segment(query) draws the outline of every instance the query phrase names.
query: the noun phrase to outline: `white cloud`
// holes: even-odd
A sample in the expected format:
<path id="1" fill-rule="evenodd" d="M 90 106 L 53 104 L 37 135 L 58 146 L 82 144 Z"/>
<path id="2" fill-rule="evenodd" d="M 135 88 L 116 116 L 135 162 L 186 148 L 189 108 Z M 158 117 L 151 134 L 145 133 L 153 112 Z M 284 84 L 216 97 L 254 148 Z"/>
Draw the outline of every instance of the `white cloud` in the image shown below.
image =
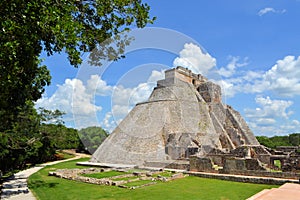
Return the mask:
<path id="1" fill-rule="evenodd" d="M 282 100 L 274 100 L 267 96 L 268 97 L 256 96 L 255 101 L 258 107 L 254 109 L 245 108 L 244 111 L 249 125 L 254 132 L 259 135 L 269 135 L 269 136 L 277 134 L 286 134 L 292 132 L 292 127 L 296 128 L 298 125 L 298 131 L 300 127 L 297 120 L 291 120 L 289 119 L 293 112 L 288 110 L 293 103 L 292 101 Z"/>
<path id="2" fill-rule="evenodd" d="M 268 91 L 272 92 L 278 96 L 283 97 L 293 97 L 300 94 L 300 55 L 297 59 L 295 56 L 285 56 L 282 60 L 278 60 L 275 65 L 271 67 L 268 71 L 263 72 L 247 71 L 239 71 L 239 73 L 236 72 L 236 65 L 231 64 L 235 62 L 229 62 L 228 67 L 219 69 L 219 73 L 223 73 L 223 80 L 217 83 L 222 83 L 221 85 L 225 91 L 226 97 L 233 97 L 237 93 L 245 93 L 260 94 L 264 92 Z"/>
<path id="3" fill-rule="evenodd" d="M 126 88 L 122 85 L 118 85 L 114 87 L 113 93 L 112 96 L 112 113 L 115 120 L 118 121 L 124 118 L 136 104 L 142 102 L 147 101 L 147 100 L 150 96 L 153 89 L 156 85 L 156 81 L 161 79 L 165 76 L 161 75 L 165 73 L 153 70 L 147 82 L 143 83 L 141 83 L 137 86 L 132 88 Z"/>
<path id="4" fill-rule="evenodd" d="M 200 47 L 192 43 L 187 43 L 184 45 L 184 49 L 180 51 L 179 56 L 178 58 L 177 56 L 173 62 L 173 66 L 175 67 L 179 66 L 186 67 L 193 71 L 194 73 L 198 73 L 204 75 L 206 75 L 209 71 L 211 69 L 216 66 L 216 59 L 211 56 L 210 54 L 206 53 L 203 52 Z"/>
<path id="5" fill-rule="evenodd" d="M 264 8 L 260 10 L 259 9 L 258 15 L 261 16 L 262 16 L 268 13 L 275 13 L 282 14 L 286 12 L 286 10 L 285 9 L 281 10 L 274 10 L 276 9 L 269 7 L 265 7 L 267 8 Z"/>
<path id="6" fill-rule="evenodd" d="M 265 135 L 269 136 L 280 135 L 287 135 L 285 134 L 296 132 L 300 130 L 300 123 L 298 120 L 294 120 L 290 119 L 293 112 L 289 110 L 293 103 L 292 101 L 282 100 L 274 100 L 269 97 L 256 96 L 255 101 L 257 103 L 258 107 L 254 109 L 244 109 L 245 115 L 248 121 L 248 124 L 253 131 L 257 135 Z"/>
<path id="7" fill-rule="evenodd" d="M 96 75 L 91 75 L 90 79 L 87 82 L 87 88 L 93 93 L 95 93 L 100 96 L 107 96 L 111 95 L 113 88 L 112 86 L 107 85 L 106 81 L 102 80 L 99 75 L 94 74 Z"/>
<path id="8" fill-rule="evenodd" d="M 111 112 L 108 112 L 106 113 L 104 118 L 100 124 L 101 127 L 105 130 L 106 130 L 111 133 L 112 132 L 116 125 L 116 124 L 112 117 L 113 117 Z"/>
<path id="9" fill-rule="evenodd" d="M 291 111 L 287 111 L 287 110 L 293 103 L 292 101 L 280 100 L 272 100 L 268 95 L 266 98 L 261 96 L 257 96 L 254 101 L 260 106 L 255 109 L 245 109 L 246 117 L 253 119 L 257 121 L 267 121 L 272 122 L 270 121 L 276 122 L 268 119 L 272 119 L 281 118 L 288 119 L 288 118 L 292 113 Z"/>
<path id="10" fill-rule="evenodd" d="M 58 88 L 54 94 L 50 97 L 44 97 L 40 99 L 36 102 L 36 107 L 43 107 L 51 110 L 58 109 L 63 111 L 67 113 L 71 113 L 75 112 L 81 115 L 89 115 L 97 111 L 101 111 L 101 106 L 97 106 L 93 101 L 93 96 L 88 91 L 84 85 L 81 80 L 75 79 L 66 79 L 64 85 L 58 85 Z"/>
<path id="11" fill-rule="evenodd" d="M 289 121 L 285 122 L 276 123 L 271 125 L 263 125 L 250 122 L 248 122 L 248 124 L 252 130 L 256 133 L 256 135 L 270 136 L 281 135 L 286 135 L 292 133 L 299 132 L 300 130 L 300 126 L 294 124 Z"/>
<path id="12" fill-rule="evenodd" d="M 135 87 L 131 88 L 126 88 L 122 85 L 118 85 L 113 87 L 112 102 L 113 105 L 126 105 L 129 107 L 133 107 L 135 104 L 146 101 L 149 97 L 153 89 L 156 85 L 156 82 L 164 78 L 164 73 L 163 71 L 159 71 L 153 70 L 147 81 L 148 82 L 141 83 Z"/>
<path id="13" fill-rule="evenodd" d="M 261 9 L 258 13 L 259 16 L 261 16 L 270 12 L 273 12 L 274 14 L 275 10 L 274 8 L 266 7 L 268 8 Z"/>
<path id="14" fill-rule="evenodd" d="M 164 78 L 164 74 L 165 74 L 163 70 L 159 71 L 155 70 L 153 70 L 150 76 L 151 77 L 149 77 L 147 82 L 150 83 L 155 83 L 159 80 L 165 79 Z"/>
<path id="15" fill-rule="evenodd" d="M 78 128 L 81 128 L 82 125 L 87 126 L 97 125 L 97 122 L 94 116 L 96 112 L 100 112 L 102 109 L 102 107 L 95 104 L 94 99 L 93 93 L 91 93 L 89 89 L 88 90 L 82 81 L 75 78 L 76 79 L 66 79 L 64 84 L 58 85 L 58 89 L 55 92 L 50 98 L 45 96 L 36 102 L 36 107 L 43 107 L 46 109 L 53 110 L 58 109 L 65 112 L 64 121 L 66 122 L 75 123 L 74 115 L 76 115 L 76 120 Z"/>
<path id="16" fill-rule="evenodd" d="M 300 125 L 300 122 L 297 120 L 292 120 L 292 124 L 295 125 Z"/>
<path id="17" fill-rule="evenodd" d="M 248 65 L 248 59 L 246 56 L 242 62 L 239 62 L 240 58 L 236 56 L 230 56 L 227 58 L 231 61 L 225 66 L 227 67 L 221 67 L 218 71 L 219 74 L 224 77 L 230 77 L 235 74 L 237 68 L 242 67 Z"/>
<path id="18" fill-rule="evenodd" d="M 277 62 L 271 69 L 266 72 L 263 76 L 262 82 L 260 83 L 265 90 L 270 90 L 281 96 L 287 96 L 291 97 L 296 95 L 300 95 L 300 55 L 297 59 L 293 56 L 287 56 L 282 60 L 278 60 Z"/>

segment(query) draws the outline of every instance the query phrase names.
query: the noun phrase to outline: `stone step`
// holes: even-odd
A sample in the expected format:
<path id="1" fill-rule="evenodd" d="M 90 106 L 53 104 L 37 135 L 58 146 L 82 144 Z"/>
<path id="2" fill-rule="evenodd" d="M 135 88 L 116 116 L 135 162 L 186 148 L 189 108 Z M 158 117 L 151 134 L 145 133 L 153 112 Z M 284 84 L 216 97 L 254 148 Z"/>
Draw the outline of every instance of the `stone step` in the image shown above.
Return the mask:
<path id="1" fill-rule="evenodd" d="M 291 200 L 299 200 L 300 192 L 300 186 L 299 184 L 291 183 L 286 183 L 278 188 L 273 188 L 268 190 L 264 190 L 247 199 L 248 200 L 286 200 L 284 199 Z"/>
<path id="2" fill-rule="evenodd" d="M 248 200 L 255 200 L 260 198 L 271 191 L 270 189 L 265 189 L 256 194 L 247 199 Z"/>
<path id="3" fill-rule="evenodd" d="M 10 180 L 4 183 L 3 183 L 2 187 L 5 189 L 20 188 L 26 187 L 27 186 L 27 182 L 26 179 L 18 179 L 16 180 Z"/>
<path id="4" fill-rule="evenodd" d="M 28 187 L 23 187 L 21 188 L 16 188 L 6 189 L 2 189 L 1 199 L 6 199 L 12 196 L 17 195 L 22 193 L 23 194 L 27 194 L 29 191 Z"/>

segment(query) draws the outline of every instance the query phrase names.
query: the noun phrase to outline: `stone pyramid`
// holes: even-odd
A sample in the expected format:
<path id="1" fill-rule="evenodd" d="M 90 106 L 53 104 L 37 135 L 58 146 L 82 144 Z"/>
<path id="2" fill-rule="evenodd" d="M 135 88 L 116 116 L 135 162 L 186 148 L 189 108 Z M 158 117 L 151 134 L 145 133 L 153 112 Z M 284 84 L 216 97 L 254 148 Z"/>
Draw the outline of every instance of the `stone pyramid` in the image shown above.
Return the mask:
<path id="1" fill-rule="evenodd" d="M 260 145 L 240 114 L 231 107 L 222 103 L 221 90 L 220 86 L 208 80 L 200 74 L 195 74 L 183 67 L 179 67 L 165 71 L 165 80 L 159 80 L 151 95 L 147 101 L 136 105 L 103 143 L 99 147 L 92 156 L 91 162 L 105 163 L 110 164 L 128 164 L 142 166 L 146 163 L 153 162 L 168 163 L 180 159 L 187 159 L 190 155 L 197 154 L 202 155 L 209 152 L 212 148 L 225 152 L 229 151 L 243 145 Z"/>

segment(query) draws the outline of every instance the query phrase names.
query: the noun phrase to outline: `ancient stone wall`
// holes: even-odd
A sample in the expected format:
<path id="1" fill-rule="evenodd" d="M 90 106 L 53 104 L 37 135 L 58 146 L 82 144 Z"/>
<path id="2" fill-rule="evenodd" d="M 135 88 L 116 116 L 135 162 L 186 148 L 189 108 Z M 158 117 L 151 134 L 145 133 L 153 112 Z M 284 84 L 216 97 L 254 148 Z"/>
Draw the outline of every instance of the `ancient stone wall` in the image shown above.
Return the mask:
<path id="1" fill-rule="evenodd" d="M 191 156 L 190 159 L 190 171 L 195 171 L 210 172 L 214 172 L 212 160 L 210 158 L 206 157 Z"/>

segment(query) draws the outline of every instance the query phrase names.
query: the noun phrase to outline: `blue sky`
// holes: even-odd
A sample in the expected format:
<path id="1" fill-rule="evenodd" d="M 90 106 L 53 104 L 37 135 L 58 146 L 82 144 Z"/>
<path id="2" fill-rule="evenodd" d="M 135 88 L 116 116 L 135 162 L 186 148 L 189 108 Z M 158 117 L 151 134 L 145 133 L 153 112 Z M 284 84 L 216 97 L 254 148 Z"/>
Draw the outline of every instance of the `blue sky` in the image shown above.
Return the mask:
<path id="1" fill-rule="evenodd" d="M 222 85 L 224 92 L 223 100 L 241 113 L 248 123 L 255 135 L 283 135 L 295 132 L 300 132 L 300 109 L 298 105 L 300 93 L 300 28 L 297 23 L 300 18 L 300 0 L 251 0 L 243 1 L 231 0 L 223 1 L 219 0 L 205 1 L 200 0 L 180 1 L 168 0 L 160 1 L 148 0 L 147 2 L 151 7 L 151 16 L 157 16 L 157 21 L 142 32 L 138 30 L 132 34 L 137 37 L 136 47 L 127 50 L 126 58 L 112 63 L 105 63 L 103 68 L 90 67 L 85 61 L 79 69 L 73 68 L 68 62 L 65 54 L 48 57 L 42 54 L 52 75 L 52 84 L 47 88 L 43 98 L 37 102 L 37 106 L 42 106 L 49 109 L 61 109 L 67 113 L 65 117 L 66 125 L 77 128 L 81 128 L 92 125 L 99 125 L 111 131 L 136 103 L 147 99 L 157 80 L 162 78 L 163 70 L 179 64 L 213 78 Z M 208 71 L 213 71 L 217 78 Z M 203 48 L 201 52 L 199 45 Z"/>

